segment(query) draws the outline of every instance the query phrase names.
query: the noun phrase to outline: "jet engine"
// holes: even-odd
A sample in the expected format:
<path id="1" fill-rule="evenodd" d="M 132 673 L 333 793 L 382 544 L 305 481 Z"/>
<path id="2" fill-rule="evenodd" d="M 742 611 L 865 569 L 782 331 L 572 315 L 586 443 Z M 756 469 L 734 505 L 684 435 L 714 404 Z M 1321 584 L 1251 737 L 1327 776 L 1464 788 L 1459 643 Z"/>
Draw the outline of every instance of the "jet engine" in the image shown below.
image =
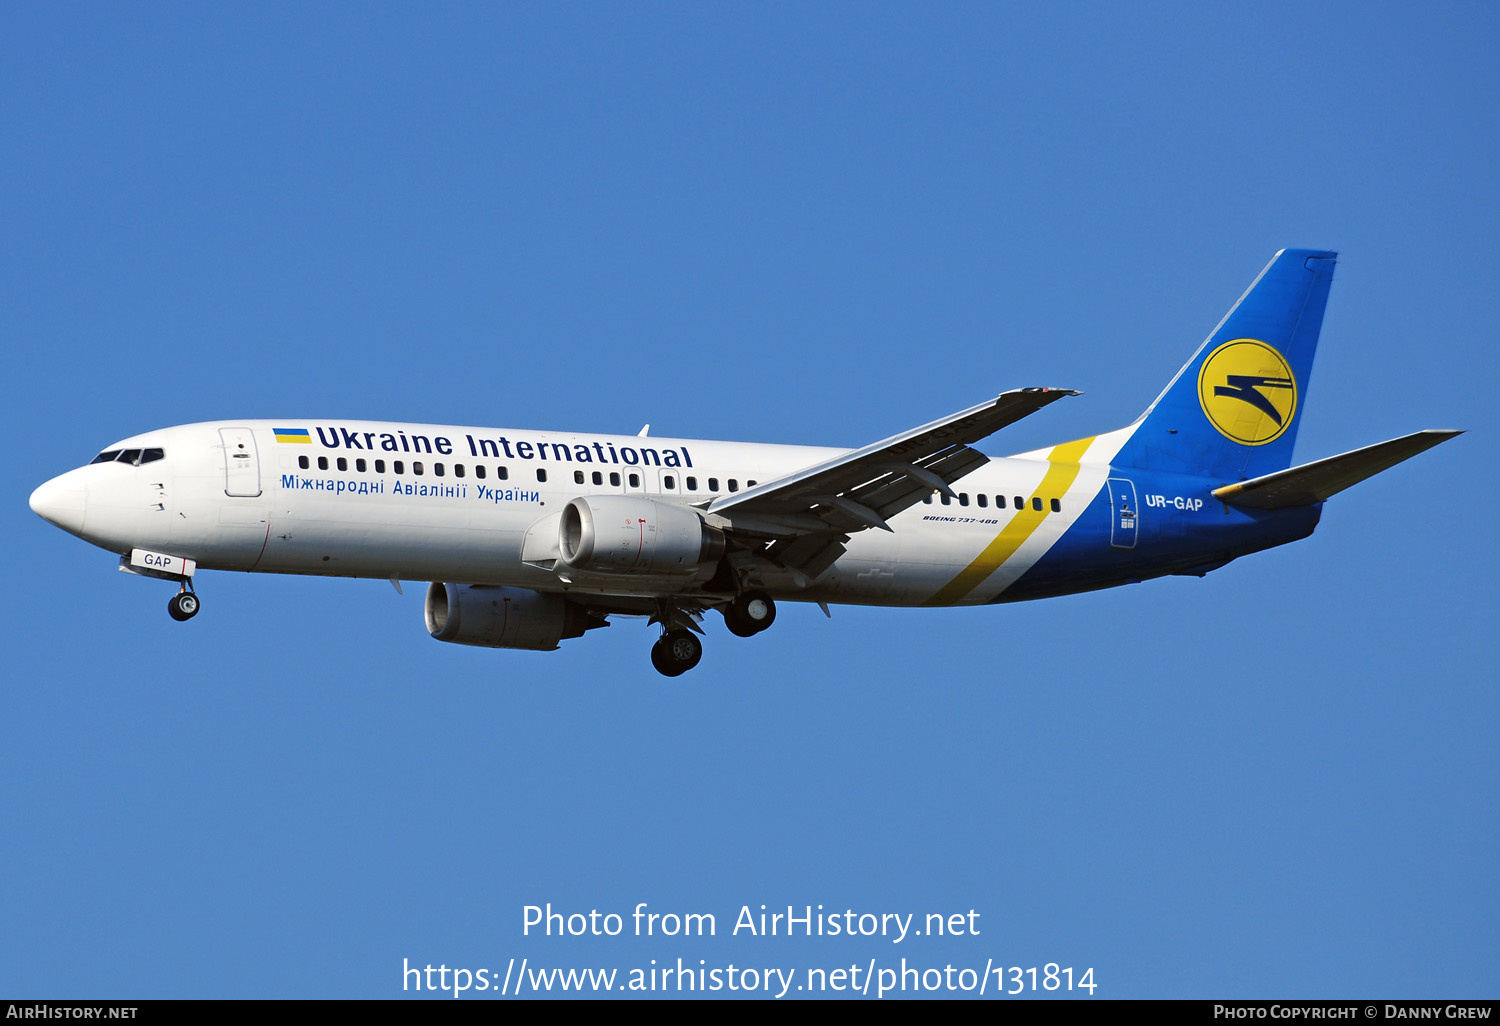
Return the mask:
<path id="1" fill-rule="evenodd" d="M 723 532 L 708 525 L 694 509 L 631 496 L 593 496 L 575 498 L 563 509 L 559 531 L 559 548 L 563 564 L 580 572 L 625 573 L 690 574 L 718 563 L 726 548 Z"/>
<path id="2" fill-rule="evenodd" d="M 432 637 L 442 641 L 478 646 L 553 651 L 561 640 L 581 636 L 586 630 L 607 625 L 605 621 L 560 595 L 513 587 L 449 584 L 433 582 L 427 592 L 424 609 L 426 625 Z"/>

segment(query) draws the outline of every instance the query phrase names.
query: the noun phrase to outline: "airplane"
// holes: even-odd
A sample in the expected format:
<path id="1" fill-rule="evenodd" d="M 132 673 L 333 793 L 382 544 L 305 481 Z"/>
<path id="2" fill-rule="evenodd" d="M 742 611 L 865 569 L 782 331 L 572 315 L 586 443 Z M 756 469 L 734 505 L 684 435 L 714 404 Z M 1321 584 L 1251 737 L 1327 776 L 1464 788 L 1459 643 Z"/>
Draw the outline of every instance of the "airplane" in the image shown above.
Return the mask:
<path id="1" fill-rule="evenodd" d="M 976 605 L 1060 596 L 1171 575 L 1202 576 L 1243 555 L 1310 536 L 1329 497 L 1462 432 L 1428 429 L 1295 467 L 1290 462 L 1337 254 L 1328 251 L 1285 249 L 1271 261 L 1146 411 L 1128 427 L 994 460 L 972 447 L 983 438 L 1078 391 L 1046 387 L 1021 388 L 858 449 L 741 443 L 635 436 L 339 420 L 231 420 L 165 428 L 114 442 L 83 466 L 46 481 L 31 494 L 30 507 L 47 521 L 119 556 L 119 570 L 177 583 L 168 614 L 185 622 L 201 609 L 193 578 L 199 569 L 349 577 L 430 582 L 424 604 L 425 627 L 440 642 L 547 651 L 621 616 L 643 616 L 660 629 L 650 657 L 659 672 L 674 677 L 698 665 L 704 614 L 717 609 L 730 633 L 747 638 L 772 626 L 778 601 L 899 606 Z"/>

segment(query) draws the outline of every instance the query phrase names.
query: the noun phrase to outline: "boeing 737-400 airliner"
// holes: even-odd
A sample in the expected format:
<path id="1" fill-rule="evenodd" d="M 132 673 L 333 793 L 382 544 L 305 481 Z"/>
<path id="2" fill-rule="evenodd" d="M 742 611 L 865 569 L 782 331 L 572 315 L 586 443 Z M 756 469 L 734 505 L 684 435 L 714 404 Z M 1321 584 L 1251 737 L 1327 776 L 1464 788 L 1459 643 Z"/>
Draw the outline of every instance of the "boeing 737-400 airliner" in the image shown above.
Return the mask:
<path id="1" fill-rule="evenodd" d="M 651 658 L 659 672 L 676 676 L 698 664 L 702 615 L 718 609 L 731 632 L 745 638 L 771 626 L 780 600 L 896 606 L 970 605 L 1056 596 L 1174 574 L 1200 576 L 1241 556 L 1311 534 L 1328 497 L 1460 432 L 1429 429 L 1292 468 L 1291 456 L 1334 267 L 1335 253 L 1290 249 L 1279 252 L 1146 412 L 1128 427 L 994 460 L 971 446 L 992 433 L 1076 391 L 1026 387 L 856 450 L 661 438 L 319 419 L 237 420 L 166 428 L 115 442 L 84 466 L 47 481 L 30 496 L 31 509 L 50 522 L 120 556 L 120 570 L 178 583 L 169 613 L 184 621 L 200 610 L 192 579 L 198 569 L 324 575 L 431 582 L 424 601 L 427 630 L 439 640 L 479 646 L 551 650 L 618 615 L 645 615 L 661 627 Z"/>

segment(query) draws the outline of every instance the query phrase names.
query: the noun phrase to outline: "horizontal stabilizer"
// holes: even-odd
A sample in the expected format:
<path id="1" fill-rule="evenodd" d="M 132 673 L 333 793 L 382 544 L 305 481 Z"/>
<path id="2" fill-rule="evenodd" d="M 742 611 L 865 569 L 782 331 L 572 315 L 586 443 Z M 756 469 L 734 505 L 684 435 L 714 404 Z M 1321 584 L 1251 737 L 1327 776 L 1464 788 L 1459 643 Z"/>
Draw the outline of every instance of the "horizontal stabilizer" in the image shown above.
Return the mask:
<path id="1" fill-rule="evenodd" d="M 1263 509 L 1278 509 L 1320 502 L 1341 491 L 1461 433 L 1457 430 L 1428 429 L 1317 461 L 1215 489 L 1212 494 L 1220 500 L 1234 505 Z"/>

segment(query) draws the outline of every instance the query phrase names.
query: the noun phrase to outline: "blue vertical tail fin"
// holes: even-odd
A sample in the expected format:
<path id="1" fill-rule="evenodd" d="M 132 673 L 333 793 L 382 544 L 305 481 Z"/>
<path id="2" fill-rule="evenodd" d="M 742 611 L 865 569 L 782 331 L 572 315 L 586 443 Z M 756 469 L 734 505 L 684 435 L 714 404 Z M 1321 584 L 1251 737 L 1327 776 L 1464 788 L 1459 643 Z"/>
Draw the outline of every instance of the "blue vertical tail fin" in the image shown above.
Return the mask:
<path id="1" fill-rule="evenodd" d="M 1209 476 L 1230 482 L 1289 468 L 1337 254 L 1327 251 L 1287 249 L 1278 253 L 1138 422 L 1113 462 L 1118 466 L 1130 466 Z"/>

